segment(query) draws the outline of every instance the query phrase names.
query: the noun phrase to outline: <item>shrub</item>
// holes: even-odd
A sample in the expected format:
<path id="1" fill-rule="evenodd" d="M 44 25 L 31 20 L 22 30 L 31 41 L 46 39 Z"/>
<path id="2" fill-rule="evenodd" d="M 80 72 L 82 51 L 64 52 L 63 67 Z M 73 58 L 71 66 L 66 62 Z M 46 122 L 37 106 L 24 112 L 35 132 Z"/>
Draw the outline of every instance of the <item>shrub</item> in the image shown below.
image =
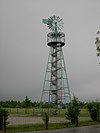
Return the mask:
<path id="1" fill-rule="evenodd" d="M 6 131 L 6 121 L 8 118 L 8 111 L 3 109 L 0 109 L 0 130 L 2 130 Z"/>
<path id="2" fill-rule="evenodd" d="M 70 120 L 71 122 L 71 124 L 76 124 L 77 127 L 78 125 L 78 117 L 80 113 L 80 109 L 79 102 L 78 98 L 74 97 L 71 103 L 69 103 L 68 108 L 66 109 L 68 109 L 65 115 L 66 119 Z"/>
<path id="3" fill-rule="evenodd" d="M 92 102 L 87 104 L 87 108 L 89 112 L 90 116 L 93 121 L 98 121 L 99 123 L 99 113 L 100 103 L 96 102 Z"/>

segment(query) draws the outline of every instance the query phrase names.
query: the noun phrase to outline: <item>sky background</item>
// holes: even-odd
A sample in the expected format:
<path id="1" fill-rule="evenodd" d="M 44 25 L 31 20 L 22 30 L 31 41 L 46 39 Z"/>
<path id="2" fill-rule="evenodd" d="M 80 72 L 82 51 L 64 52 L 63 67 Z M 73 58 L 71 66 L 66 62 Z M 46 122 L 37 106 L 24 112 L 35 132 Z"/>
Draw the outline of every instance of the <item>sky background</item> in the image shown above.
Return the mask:
<path id="1" fill-rule="evenodd" d="M 47 60 L 48 58 L 49 48 L 47 45 L 47 35 L 50 31 L 47 26 L 42 23 L 42 18 L 48 18 L 53 15 L 60 16 L 63 20 L 64 24 L 64 28 L 62 30 L 65 34 L 66 44 L 63 48 L 64 55 L 65 61 L 68 77 L 71 94 L 71 96 L 75 95 L 82 101 L 100 100 L 100 68 L 99 64 L 100 60 L 96 55 L 96 48 L 95 43 L 96 33 L 100 28 L 100 0 L 0 0 L 0 100 L 23 100 L 26 95 L 33 101 L 39 101 L 40 99 L 43 87 L 44 77 L 46 70 Z"/>

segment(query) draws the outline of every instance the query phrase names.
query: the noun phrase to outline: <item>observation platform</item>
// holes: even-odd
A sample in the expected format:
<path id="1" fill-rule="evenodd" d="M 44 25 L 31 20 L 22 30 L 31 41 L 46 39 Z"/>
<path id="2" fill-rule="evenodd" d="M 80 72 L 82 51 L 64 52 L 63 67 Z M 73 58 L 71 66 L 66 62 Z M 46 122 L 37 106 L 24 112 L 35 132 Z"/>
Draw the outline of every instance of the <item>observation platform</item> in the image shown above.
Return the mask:
<path id="1" fill-rule="evenodd" d="M 65 34 L 63 32 L 59 32 L 55 33 L 56 32 L 51 32 L 47 34 L 47 45 L 51 47 L 61 47 L 65 45 Z"/>

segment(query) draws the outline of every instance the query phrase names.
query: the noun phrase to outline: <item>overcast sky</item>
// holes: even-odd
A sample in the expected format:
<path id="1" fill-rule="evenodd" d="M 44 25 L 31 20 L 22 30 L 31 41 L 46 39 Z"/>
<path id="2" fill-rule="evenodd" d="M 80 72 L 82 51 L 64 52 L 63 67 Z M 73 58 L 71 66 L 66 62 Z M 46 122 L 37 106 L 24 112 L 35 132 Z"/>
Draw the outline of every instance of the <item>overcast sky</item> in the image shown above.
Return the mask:
<path id="1" fill-rule="evenodd" d="M 100 28 L 100 0 L 0 0 L 0 100 L 23 100 L 26 95 L 33 101 L 39 101 L 41 96 L 46 68 L 49 50 L 49 48 L 47 45 L 47 35 L 50 31 L 47 26 L 42 23 L 42 18 L 47 18 L 53 15 L 56 15 L 63 19 L 64 23 L 64 27 L 62 30 L 66 36 L 66 44 L 63 48 L 64 55 L 65 61 L 69 82 L 70 90 L 72 95 L 79 97 L 79 100 L 83 101 L 100 100 L 100 68 L 99 64 L 100 60 L 96 55 L 96 48 L 95 43 L 96 33 Z"/>

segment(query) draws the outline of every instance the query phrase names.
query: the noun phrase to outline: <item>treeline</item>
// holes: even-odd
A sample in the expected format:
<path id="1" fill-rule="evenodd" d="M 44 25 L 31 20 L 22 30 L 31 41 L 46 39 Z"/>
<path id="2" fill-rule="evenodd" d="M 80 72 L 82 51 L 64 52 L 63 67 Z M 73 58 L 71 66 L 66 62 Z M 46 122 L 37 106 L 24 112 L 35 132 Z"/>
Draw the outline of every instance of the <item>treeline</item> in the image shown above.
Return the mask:
<path id="1" fill-rule="evenodd" d="M 25 108 L 25 104 L 24 103 L 19 101 L 15 101 L 11 100 L 12 101 L 0 101 L 0 108 Z M 32 108 L 30 107 L 35 107 L 39 108 L 40 104 L 39 102 L 32 102 L 30 106 L 28 107 Z"/>
<path id="2" fill-rule="evenodd" d="M 32 107 L 39 108 L 41 104 L 41 103 L 37 101 L 33 102 L 29 99 L 28 98 L 27 96 L 25 99 L 26 100 L 21 101 L 23 102 L 19 101 L 13 101 L 15 100 L 7 101 L 0 101 L 0 108 L 34 108 Z M 80 102 L 80 108 L 86 108 L 84 107 L 88 104 L 84 102 Z M 50 103 L 49 105 L 47 101 L 46 103 L 44 103 L 42 107 L 44 108 L 48 108 L 48 104 L 50 107 Z M 65 106 L 65 105 L 63 105 L 62 107 L 64 110 Z M 51 106 L 52 108 L 52 105 Z"/>
<path id="3" fill-rule="evenodd" d="M 31 99 L 27 98 L 29 97 L 27 95 L 24 100 L 22 102 L 20 101 L 12 101 L 14 100 L 8 101 L 0 101 L 0 108 L 28 108 L 35 107 L 39 108 L 40 104 L 39 102 L 32 102 Z"/>

